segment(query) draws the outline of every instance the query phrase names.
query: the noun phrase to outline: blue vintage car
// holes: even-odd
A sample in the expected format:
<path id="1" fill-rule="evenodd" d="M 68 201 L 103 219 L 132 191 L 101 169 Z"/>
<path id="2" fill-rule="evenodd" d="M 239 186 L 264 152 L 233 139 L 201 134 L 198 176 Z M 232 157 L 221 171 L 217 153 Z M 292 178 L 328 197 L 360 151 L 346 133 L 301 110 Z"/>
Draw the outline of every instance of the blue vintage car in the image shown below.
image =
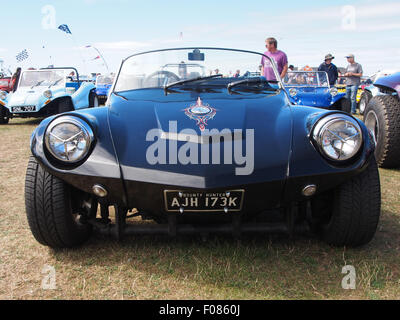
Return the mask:
<path id="1" fill-rule="evenodd" d="M 31 140 L 32 155 L 27 168 L 25 191 L 26 211 L 30 229 L 39 243 L 52 247 L 70 247 L 78 245 L 88 239 L 92 230 L 121 239 L 127 235 L 163 234 L 167 235 L 229 233 L 237 237 L 245 233 L 283 232 L 289 235 L 311 229 L 329 244 L 356 246 L 369 242 L 375 234 L 380 214 L 380 187 L 378 171 L 374 156 L 374 141 L 363 122 L 342 111 L 292 105 L 274 64 L 270 59 L 272 79 L 261 77 L 230 77 L 231 70 L 248 70 L 256 73 L 263 54 L 249 51 L 218 48 L 180 48 L 151 51 L 135 54 L 123 60 L 105 107 L 70 112 L 46 118 L 33 132 Z M 133 216 L 153 223 L 128 222 Z M 207 72 L 199 74 L 196 64 Z M 109 207 L 114 207 L 113 214 L 109 214 Z M 219 74 L 210 74 L 218 68 Z"/>
<path id="2" fill-rule="evenodd" d="M 311 106 L 333 110 L 341 110 L 350 114 L 351 108 L 351 104 L 349 100 L 345 98 L 345 93 L 339 93 L 336 87 L 330 87 L 327 73 L 323 71 L 291 71 L 293 72 L 288 72 L 284 79 L 284 84 L 289 93 L 290 99 L 293 104 Z"/>
<path id="3" fill-rule="evenodd" d="M 85 82 L 80 81 L 78 71 L 74 68 L 45 68 L 38 70 L 28 70 L 22 72 L 18 84 L 17 91 L 8 93 L 0 92 L 0 111 L 2 115 L 0 118 L 0 124 L 8 123 L 9 119 L 15 117 L 43 117 L 69 111 L 98 106 L 98 99 L 95 92 L 95 87 L 93 83 Z"/>
<path id="4" fill-rule="evenodd" d="M 106 102 L 108 95 L 110 89 L 112 85 L 114 77 L 111 75 L 98 75 L 96 79 L 96 93 L 98 97 L 99 101 L 100 104 L 104 104 Z"/>

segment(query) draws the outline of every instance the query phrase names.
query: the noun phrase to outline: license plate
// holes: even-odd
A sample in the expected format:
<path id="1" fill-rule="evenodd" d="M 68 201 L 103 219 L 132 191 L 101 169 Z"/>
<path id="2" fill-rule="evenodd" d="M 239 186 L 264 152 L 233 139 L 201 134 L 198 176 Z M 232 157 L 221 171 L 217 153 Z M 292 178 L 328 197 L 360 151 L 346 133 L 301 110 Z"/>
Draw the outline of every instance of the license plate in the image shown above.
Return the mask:
<path id="1" fill-rule="evenodd" d="M 196 192 L 173 190 L 165 190 L 164 193 L 165 209 L 169 212 L 200 212 L 198 211 L 214 212 L 218 211 L 225 212 L 240 211 L 242 207 L 244 195 L 244 190 L 232 190 L 220 192 Z"/>
<path id="2" fill-rule="evenodd" d="M 12 112 L 31 112 L 36 110 L 36 107 L 34 106 L 16 106 L 11 108 Z"/>

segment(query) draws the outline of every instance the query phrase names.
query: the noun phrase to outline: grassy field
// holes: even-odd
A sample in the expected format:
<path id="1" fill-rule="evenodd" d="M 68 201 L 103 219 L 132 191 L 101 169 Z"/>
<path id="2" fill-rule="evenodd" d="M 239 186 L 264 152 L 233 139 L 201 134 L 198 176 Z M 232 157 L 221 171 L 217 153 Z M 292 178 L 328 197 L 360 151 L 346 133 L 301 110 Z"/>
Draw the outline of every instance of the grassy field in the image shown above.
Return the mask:
<path id="1" fill-rule="evenodd" d="M 111 239 L 94 236 L 82 248 L 55 251 L 37 243 L 32 236 L 27 223 L 24 204 L 24 181 L 27 162 L 30 154 L 29 145 L 30 134 L 39 122 L 35 120 L 22 120 L 12 119 L 9 125 L 0 125 L 0 299 L 400 299 L 400 170 L 380 170 L 382 189 L 382 214 L 377 234 L 370 244 L 359 249 L 332 248 L 314 238 L 301 237 L 291 240 L 284 237 L 248 237 L 239 242 L 227 237 L 212 237 L 204 243 L 197 237 L 186 237 L 173 240 L 163 237 L 130 237 L 120 244 Z M 356 290 L 342 290 L 342 268 L 346 265 L 354 265 L 356 272 Z M 54 266 L 56 273 L 56 290 L 42 289 L 42 281 L 46 274 L 42 272 L 45 265 Z"/>

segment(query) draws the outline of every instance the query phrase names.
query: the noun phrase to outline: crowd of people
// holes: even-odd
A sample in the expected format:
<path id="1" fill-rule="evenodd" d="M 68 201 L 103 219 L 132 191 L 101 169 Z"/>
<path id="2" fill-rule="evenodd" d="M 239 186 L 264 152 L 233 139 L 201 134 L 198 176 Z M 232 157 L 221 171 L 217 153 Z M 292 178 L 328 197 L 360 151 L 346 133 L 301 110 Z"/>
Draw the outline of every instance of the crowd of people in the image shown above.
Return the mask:
<path id="1" fill-rule="evenodd" d="M 336 84 L 336 83 L 345 79 L 346 91 L 346 96 L 351 102 L 351 112 L 355 115 L 357 103 L 356 99 L 358 87 L 360 86 L 361 78 L 363 74 L 362 65 L 356 62 L 354 54 L 349 54 L 345 57 L 348 63 L 344 74 L 339 74 L 338 68 L 332 62 L 335 57 L 330 53 L 325 56 L 324 60 L 318 68 L 318 71 L 323 71 L 327 73 L 330 87 Z M 281 50 L 278 50 L 278 42 L 274 37 L 270 37 L 265 40 L 266 51 L 265 51 L 260 63 L 260 74 L 270 81 L 277 81 L 274 69 L 271 65 L 271 61 L 276 64 L 276 68 L 281 78 L 284 79 L 288 72 L 293 71 L 295 69 L 293 65 L 288 65 L 288 59 L 286 53 Z M 12 91 L 15 91 L 21 72 L 21 68 L 17 68 L 11 79 L 11 85 Z M 236 70 L 232 77 L 240 77 L 240 70 Z M 305 66 L 302 71 L 312 71 L 312 68 Z M 220 74 L 219 69 L 215 69 L 213 73 L 211 70 L 210 74 Z M 271 59 L 267 59 L 265 56 L 269 57 Z"/>
<path id="2" fill-rule="evenodd" d="M 358 87 L 360 86 L 363 70 L 361 64 L 356 62 L 354 54 L 349 54 L 345 57 L 348 64 L 346 68 L 345 73 L 340 75 L 341 77 L 345 79 L 346 91 L 346 96 L 351 102 L 351 113 L 355 115 L 357 103 L 356 99 Z M 288 71 L 294 71 L 294 66 L 292 65 L 288 66 L 288 59 L 286 54 L 282 51 L 278 49 L 278 43 L 276 39 L 272 37 L 265 40 L 267 50 L 263 53 L 274 61 L 281 78 L 284 79 Z M 332 86 L 336 84 L 339 78 L 338 68 L 331 62 L 335 57 L 330 53 L 325 56 L 324 60 L 318 68 L 318 71 L 325 71 L 328 76 L 329 84 Z M 267 80 L 272 81 L 277 79 L 275 75 L 269 59 L 263 57 L 261 61 L 262 68 L 261 73 Z"/>

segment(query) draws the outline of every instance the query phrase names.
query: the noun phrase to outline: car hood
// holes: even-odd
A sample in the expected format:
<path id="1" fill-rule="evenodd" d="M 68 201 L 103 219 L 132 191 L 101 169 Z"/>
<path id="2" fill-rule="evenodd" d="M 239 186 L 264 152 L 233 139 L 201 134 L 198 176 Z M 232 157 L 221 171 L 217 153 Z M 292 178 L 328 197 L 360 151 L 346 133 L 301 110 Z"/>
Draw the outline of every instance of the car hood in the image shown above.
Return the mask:
<path id="1" fill-rule="evenodd" d="M 199 93 L 195 92 L 165 95 L 162 90 L 151 90 L 146 93 L 121 93 L 124 98 L 112 95 L 109 113 L 109 121 L 111 131 L 122 170 L 125 179 L 168 184 L 176 184 L 202 188 L 262 181 L 285 180 L 291 140 L 291 118 L 290 109 L 286 94 L 282 90 L 275 94 L 248 94 L 241 96 L 230 95 L 225 92 L 219 93 Z M 228 132 L 241 132 L 243 136 L 238 135 L 229 143 L 233 148 L 230 162 L 225 160 L 225 148 L 229 142 L 218 142 L 224 130 Z M 166 146 L 160 150 L 168 155 L 157 163 L 149 158 L 157 141 Z M 197 105 L 207 108 L 213 112 L 204 118 L 190 112 Z M 239 139 L 242 155 L 248 157 L 246 164 L 239 165 L 235 158 L 235 148 L 239 148 Z M 198 161 L 185 163 L 179 155 L 185 154 L 182 150 L 186 150 L 186 155 Z M 219 163 L 210 164 L 213 160 L 214 150 L 219 150 Z M 245 174 L 238 174 L 236 168 L 252 166 Z M 204 136 L 211 136 L 211 144 L 203 143 Z M 202 148 L 209 147 L 209 155 L 204 156 Z M 209 165 L 204 159 L 208 159 Z"/>
<path id="2" fill-rule="evenodd" d="M 48 88 L 47 86 L 45 87 L 40 87 L 31 89 L 29 88 L 19 89 L 15 92 L 9 95 L 8 100 L 8 106 L 16 106 L 31 105 L 35 105 L 37 104 L 39 100 L 44 99 L 43 92 L 49 89 Z"/>

